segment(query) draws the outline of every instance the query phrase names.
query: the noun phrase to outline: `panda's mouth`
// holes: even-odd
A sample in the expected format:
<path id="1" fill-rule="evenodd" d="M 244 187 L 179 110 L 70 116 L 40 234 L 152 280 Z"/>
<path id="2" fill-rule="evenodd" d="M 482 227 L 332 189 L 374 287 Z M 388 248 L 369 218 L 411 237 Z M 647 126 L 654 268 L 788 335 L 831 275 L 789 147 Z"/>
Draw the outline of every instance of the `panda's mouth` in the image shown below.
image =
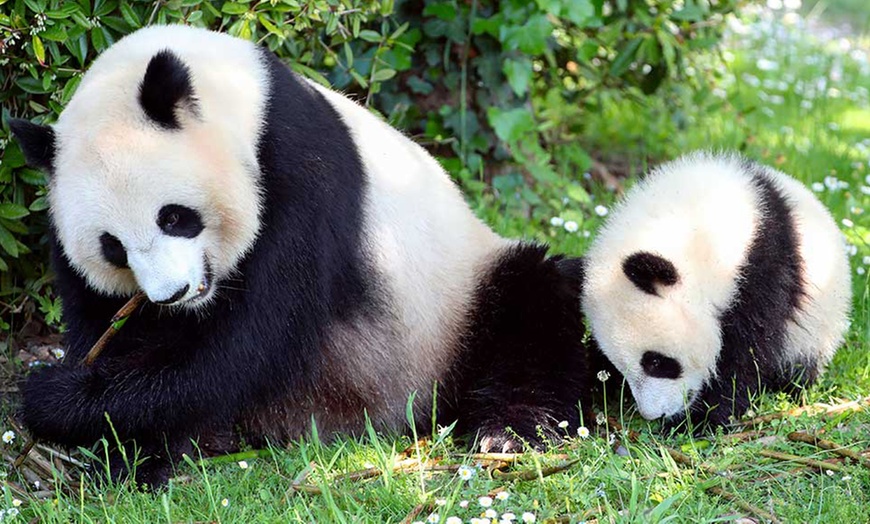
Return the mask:
<path id="1" fill-rule="evenodd" d="M 208 297 L 213 286 L 214 278 L 214 273 L 210 262 L 207 256 L 203 257 L 204 274 L 202 279 L 196 289 L 196 293 L 184 302 L 193 303 L 203 300 Z"/>

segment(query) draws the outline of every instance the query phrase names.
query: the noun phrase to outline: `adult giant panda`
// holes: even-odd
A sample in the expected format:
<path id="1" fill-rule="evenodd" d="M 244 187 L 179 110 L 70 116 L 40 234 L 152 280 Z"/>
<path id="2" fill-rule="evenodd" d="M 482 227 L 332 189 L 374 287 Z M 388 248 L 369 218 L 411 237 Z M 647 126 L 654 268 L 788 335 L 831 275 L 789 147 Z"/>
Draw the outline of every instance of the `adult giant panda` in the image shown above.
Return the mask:
<path id="1" fill-rule="evenodd" d="M 584 348 L 575 335 L 581 326 L 576 259 L 546 258 L 546 248 L 500 238 L 475 217 L 446 173 L 426 151 L 346 97 L 296 76 L 270 52 L 230 36 L 182 26 L 144 28 L 122 39 L 96 59 L 54 127 L 17 120 L 10 124 L 29 162 L 48 172 L 56 288 L 62 298 L 69 347 L 65 364 L 34 372 L 23 387 L 23 419 L 34 436 L 68 445 L 89 445 L 110 433 L 106 415 L 122 441 L 134 439 L 151 459 L 138 468 L 138 479 L 156 485 L 166 480 L 171 462 L 196 437 L 221 449 L 230 445 L 235 427 L 248 444 L 283 443 L 307 433 L 314 419 L 320 435 L 362 432 L 367 415 L 378 430 L 402 429 L 409 395 L 416 392 L 415 415 L 426 421 L 435 401 L 444 421 L 457 420 L 487 449 L 509 450 L 523 440 L 540 445 L 540 435 L 555 435 L 559 420 L 577 421 L 577 402 L 585 381 Z M 79 364 L 120 306 L 139 289 L 150 299 L 127 323 L 92 367 Z"/>
<path id="2" fill-rule="evenodd" d="M 814 382 L 843 340 L 851 302 L 850 271 L 843 238 L 827 209 L 803 186 L 785 174 L 733 155 L 696 153 L 659 167 L 629 192 L 603 228 L 588 252 L 582 305 L 592 333 L 604 354 L 627 380 L 641 415 L 647 419 L 666 418 L 674 425 L 688 412 L 695 423 L 723 424 L 745 412 L 752 396 L 764 387 L 769 391 L 790 390 Z"/>

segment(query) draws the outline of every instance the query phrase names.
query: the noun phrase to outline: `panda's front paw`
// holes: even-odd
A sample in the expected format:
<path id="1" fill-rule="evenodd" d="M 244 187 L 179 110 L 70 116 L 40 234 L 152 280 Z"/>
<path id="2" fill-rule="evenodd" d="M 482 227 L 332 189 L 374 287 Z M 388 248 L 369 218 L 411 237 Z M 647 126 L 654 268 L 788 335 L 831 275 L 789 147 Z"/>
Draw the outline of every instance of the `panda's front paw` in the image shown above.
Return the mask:
<path id="1" fill-rule="evenodd" d="M 492 432 L 480 435 L 479 446 L 480 452 L 485 453 L 520 453 L 525 451 L 525 445 L 515 436 L 506 431 Z"/>
<path id="2" fill-rule="evenodd" d="M 96 440 L 82 439 L 82 430 L 91 430 L 95 428 L 88 428 L 92 421 L 78 420 L 81 406 L 80 398 L 91 373 L 89 369 L 67 365 L 59 365 L 40 369 L 28 376 L 22 387 L 23 404 L 22 413 L 23 422 L 33 437 L 66 445 L 88 445 Z"/>

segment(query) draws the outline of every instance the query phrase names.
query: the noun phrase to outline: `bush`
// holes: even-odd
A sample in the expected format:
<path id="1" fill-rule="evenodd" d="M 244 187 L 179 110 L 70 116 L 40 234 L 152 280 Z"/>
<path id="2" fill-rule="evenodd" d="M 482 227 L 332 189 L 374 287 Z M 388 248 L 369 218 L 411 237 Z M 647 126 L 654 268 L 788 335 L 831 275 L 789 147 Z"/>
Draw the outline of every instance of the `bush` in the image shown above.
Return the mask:
<path id="1" fill-rule="evenodd" d="M 689 56 L 715 47 L 723 25 L 723 15 L 734 9 L 737 0 L 539 0 L 531 2 L 524 0 L 287 0 L 222 2 L 106 0 L 12 0 L 0 7 L 0 102 L 2 117 L 0 180 L 0 329 L 9 332 L 14 313 L 23 313 L 26 322 L 37 309 L 51 324 L 59 321 L 59 303 L 51 297 L 47 272 L 45 179 L 40 172 L 25 167 L 18 145 L 8 139 L 8 117 L 26 116 L 43 123 L 52 122 L 75 91 L 85 67 L 99 53 L 123 35 L 148 24 L 185 23 L 219 30 L 266 45 L 298 72 L 352 94 L 427 145 L 475 201 L 507 213 L 537 220 L 563 207 L 562 194 L 585 207 L 591 202 L 580 176 L 593 162 L 581 145 L 584 114 L 595 110 L 602 92 L 638 98 L 651 93 L 668 80 L 682 78 Z"/>

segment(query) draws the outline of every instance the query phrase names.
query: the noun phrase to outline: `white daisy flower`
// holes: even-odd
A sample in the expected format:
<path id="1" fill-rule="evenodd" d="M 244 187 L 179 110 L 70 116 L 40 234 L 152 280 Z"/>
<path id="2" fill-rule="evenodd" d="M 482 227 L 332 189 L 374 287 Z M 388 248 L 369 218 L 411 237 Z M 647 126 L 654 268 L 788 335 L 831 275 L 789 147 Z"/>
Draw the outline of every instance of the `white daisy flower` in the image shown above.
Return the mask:
<path id="1" fill-rule="evenodd" d="M 602 370 L 597 373 L 597 377 L 599 381 L 604 382 L 606 382 L 610 377 L 610 376 L 609 372 L 605 370 Z"/>
<path id="2" fill-rule="evenodd" d="M 447 500 L 444 498 L 436 498 L 435 501 L 435 505 L 438 506 L 444 506 L 447 504 Z"/>
<path id="3" fill-rule="evenodd" d="M 427 517 L 426 522 L 430 524 L 436 524 L 440 521 L 440 517 L 438 513 L 432 513 Z"/>
<path id="4" fill-rule="evenodd" d="M 15 432 L 11 430 L 6 430 L 2 435 L 2 441 L 7 444 L 11 444 L 14 440 L 16 436 Z"/>
<path id="5" fill-rule="evenodd" d="M 562 429 L 566 429 L 567 428 L 569 424 L 568 421 L 564 420 L 558 423 L 558 427 Z"/>
<path id="6" fill-rule="evenodd" d="M 461 480 L 467 481 L 471 479 L 475 474 L 475 469 L 464 465 L 459 467 L 457 474 Z"/>
<path id="7" fill-rule="evenodd" d="M 870 265 L 870 256 L 864 256 L 862 261 L 864 265 Z"/>
<path id="8" fill-rule="evenodd" d="M 469 504 L 469 501 L 467 500 L 463 500 L 459 502 L 460 509 L 461 508 L 467 508 Z"/>
<path id="9" fill-rule="evenodd" d="M 854 226 L 854 224 L 852 220 L 844 218 L 841 222 L 844 226 L 850 228 Z"/>
<path id="10" fill-rule="evenodd" d="M 510 512 L 507 512 L 503 514 L 502 513 L 501 520 L 504 521 L 510 522 L 516 520 L 516 516 L 514 513 Z"/>
<path id="11" fill-rule="evenodd" d="M 608 209 L 606 206 L 602 205 L 597 205 L 594 209 L 595 213 L 599 216 L 602 217 L 606 216 L 608 213 Z"/>
<path id="12" fill-rule="evenodd" d="M 483 496 L 478 499 L 478 502 L 481 507 L 487 508 L 491 506 L 493 501 L 492 497 L 487 496 Z"/>
<path id="13" fill-rule="evenodd" d="M 59 360 L 63 359 L 65 355 L 65 351 L 61 348 L 52 348 L 50 352 L 55 358 Z"/>
<path id="14" fill-rule="evenodd" d="M 583 439 L 585 439 L 589 437 L 590 433 L 589 429 L 584 426 L 582 426 L 578 428 L 577 432 L 579 437 Z"/>
<path id="15" fill-rule="evenodd" d="M 813 191 L 816 192 L 823 192 L 825 188 L 824 184 L 820 182 L 814 182 L 811 186 Z"/>
<path id="16" fill-rule="evenodd" d="M 12 503 L 13 507 L 17 507 L 16 508 L 21 506 L 23 502 L 19 499 L 15 498 L 13 498 Z"/>
<path id="17" fill-rule="evenodd" d="M 579 227 L 579 225 L 574 221 L 568 221 L 564 223 L 564 228 L 567 232 L 572 233 L 578 231 Z"/>
<path id="18" fill-rule="evenodd" d="M 555 216 L 557 217 L 551 217 L 550 222 L 551 226 L 556 227 L 562 227 L 565 222 L 563 218 Z"/>
<path id="19" fill-rule="evenodd" d="M 856 268 L 856 272 L 859 276 L 864 275 L 866 271 L 864 267 L 862 266 L 860 266 Z"/>
<path id="20" fill-rule="evenodd" d="M 495 497 L 500 501 L 504 501 L 508 499 L 511 495 L 506 491 L 501 491 L 497 493 Z"/>
<path id="21" fill-rule="evenodd" d="M 456 516 L 451 516 L 446 519 L 446 524 L 462 524 L 462 519 Z"/>
<path id="22" fill-rule="evenodd" d="M 497 518 L 497 513 L 494 509 L 490 508 L 491 509 L 487 509 L 484 513 L 484 516 L 489 519 L 493 519 Z"/>
<path id="23" fill-rule="evenodd" d="M 534 513 L 528 512 L 524 512 L 521 517 L 522 521 L 527 524 L 531 524 L 536 522 L 536 517 Z"/>
<path id="24" fill-rule="evenodd" d="M 225 498 L 221 500 L 221 504 L 223 507 L 227 507 L 229 504 L 229 500 L 226 498 Z"/>
<path id="25" fill-rule="evenodd" d="M 239 461 L 238 464 L 239 468 L 245 470 L 246 468 L 247 470 L 249 466 L 247 462 L 243 460 L 241 461 Z"/>

